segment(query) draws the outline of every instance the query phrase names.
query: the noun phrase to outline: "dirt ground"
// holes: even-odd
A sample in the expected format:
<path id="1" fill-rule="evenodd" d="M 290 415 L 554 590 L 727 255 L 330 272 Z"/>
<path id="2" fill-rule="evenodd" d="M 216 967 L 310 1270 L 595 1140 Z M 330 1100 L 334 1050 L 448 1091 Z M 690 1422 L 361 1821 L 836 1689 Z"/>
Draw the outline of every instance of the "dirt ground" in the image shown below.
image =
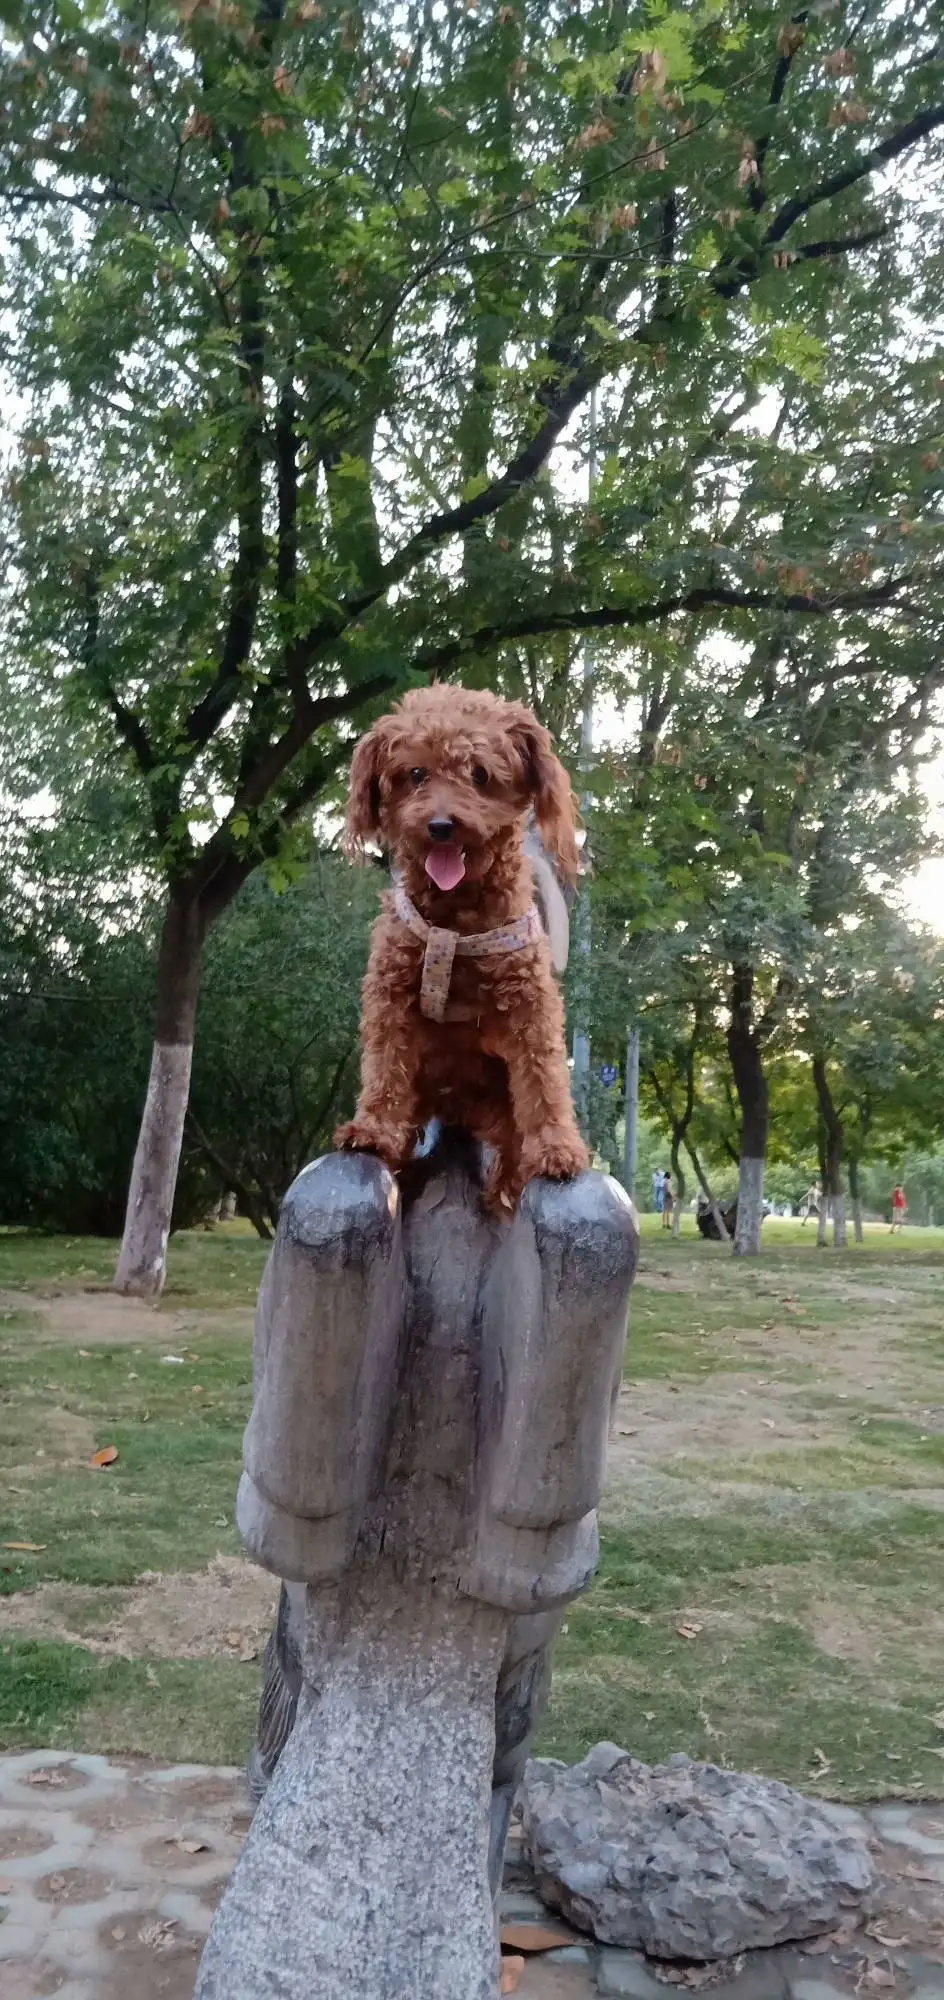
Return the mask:
<path id="1" fill-rule="evenodd" d="M 273 1624 L 278 1592 L 277 1582 L 246 1559 L 221 1556 L 215 1557 L 203 1572 L 165 1575 L 146 1572 L 131 1589 L 51 1583 L 3 1600 L 3 1629 L 34 1638 L 78 1643 L 95 1653 L 125 1658 L 209 1659 L 227 1656 L 250 1661 L 260 1656 Z"/>

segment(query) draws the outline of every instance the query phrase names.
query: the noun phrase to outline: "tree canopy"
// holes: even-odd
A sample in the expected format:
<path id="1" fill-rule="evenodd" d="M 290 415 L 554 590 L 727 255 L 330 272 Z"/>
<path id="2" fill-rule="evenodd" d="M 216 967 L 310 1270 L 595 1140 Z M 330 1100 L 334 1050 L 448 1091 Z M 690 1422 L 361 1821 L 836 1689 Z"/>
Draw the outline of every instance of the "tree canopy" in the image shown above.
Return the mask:
<path id="1" fill-rule="evenodd" d="M 828 0 L 790 12 L 758 0 L 592 5 L 352 6 L 329 0 L 6 1 L 0 45 L 0 355 L 15 414 L 1 517 L 6 564 L 1 680 L 6 786 L 15 801 L 46 793 L 52 814 L 100 823 L 142 897 L 163 884 L 155 1052 L 132 1201 L 153 1211 L 128 1282 L 154 1288 L 186 1111 L 191 1046 L 204 934 L 258 865 L 278 888 L 304 867 L 309 813 L 335 802 L 352 734 L 402 686 L 431 675 L 484 679 L 532 702 L 576 759 L 581 685 L 576 646 L 591 637 L 596 701 L 636 729 L 630 751 L 585 770 L 601 904 L 594 1006 L 626 1017 L 627 936 L 694 925 L 699 980 L 710 962 L 736 1072 L 747 1155 L 766 1146 L 768 1052 L 799 990 L 815 883 L 874 863 L 824 850 L 922 749 L 944 673 L 939 637 L 942 385 L 935 330 L 944 268 L 940 222 L 944 57 L 933 0 L 858 12 Z"/>

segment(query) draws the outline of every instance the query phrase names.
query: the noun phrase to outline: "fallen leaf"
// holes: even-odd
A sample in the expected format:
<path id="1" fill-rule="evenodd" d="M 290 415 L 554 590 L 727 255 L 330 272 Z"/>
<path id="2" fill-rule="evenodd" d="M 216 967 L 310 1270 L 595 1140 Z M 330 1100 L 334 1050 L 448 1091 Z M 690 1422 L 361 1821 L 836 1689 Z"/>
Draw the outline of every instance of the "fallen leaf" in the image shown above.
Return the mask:
<path id="1" fill-rule="evenodd" d="M 815 1762 L 811 1769 L 811 1775 L 816 1778 L 820 1778 L 830 1771 L 832 1767 L 831 1762 L 818 1747 L 814 1746 L 813 1755 Z"/>
<path id="2" fill-rule="evenodd" d="M 702 1624 L 695 1621 L 686 1621 L 676 1628 L 678 1635 L 687 1640 L 694 1640 L 703 1630 Z"/>
<path id="3" fill-rule="evenodd" d="M 95 1452 L 89 1462 L 91 1466 L 100 1469 L 105 1469 L 117 1461 L 119 1455 L 116 1446 L 105 1446 Z"/>
<path id="4" fill-rule="evenodd" d="M 57 1768 L 37 1770 L 29 1774 L 27 1782 L 32 1786 L 47 1786 L 59 1788 L 65 1787 L 68 1782 L 67 1776 Z"/>
<path id="5" fill-rule="evenodd" d="M 112 1929 L 110 1933 L 114 1941 L 121 1942 L 125 1940 L 127 1934 L 124 1928 L 119 1926 Z"/>
<path id="6" fill-rule="evenodd" d="M 7 1541 L 2 1544 L 3 1549 L 21 1552 L 43 1552 L 49 1545 L 23 1541 Z"/>
<path id="7" fill-rule="evenodd" d="M 525 1921 L 504 1923 L 500 1931 L 500 1942 L 503 1947 L 507 1947 L 514 1953 L 542 1953 L 572 1944 L 574 1935 L 568 1928 L 554 1924 L 530 1923 Z"/>
<path id="8" fill-rule="evenodd" d="M 92 1358 L 89 1350 L 80 1349 L 76 1351 L 81 1358 Z"/>
<path id="9" fill-rule="evenodd" d="M 247 1641 L 240 1649 L 238 1657 L 241 1662 L 247 1663 L 255 1661 L 259 1657 L 258 1647 Z"/>
<path id="10" fill-rule="evenodd" d="M 57 1872 L 48 1878 L 49 1886 L 53 1893 L 60 1893 L 65 1887 L 65 1876 Z"/>
<path id="11" fill-rule="evenodd" d="M 876 1965 L 871 1965 L 857 1984 L 871 1987 L 879 1990 L 893 1989 L 897 1983 L 896 1974 L 887 1969 Z"/>
<path id="12" fill-rule="evenodd" d="M 170 1941 L 175 1926 L 176 1920 L 152 1919 L 142 1925 L 137 1934 L 139 1943 L 155 1949 L 164 1949 Z"/>
<path id="13" fill-rule="evenodd" d="M 911 1939 L 907 1937 L 898 1937 L 890 1935 L 884 1930 L 880 1920 L 866 1926 L 866 1935 L 880 1944 L 887 1949 L 892 1950 L 908 1947 L 911 1943 Z"/>
<path id="14" fill-rule="evenodd" d="M 764 1427 L 774 1430 L 776 1427 L 775 1421 L 770 1419 L 761 1419 L 761 1422 Z"/>
<path id="15" fill-rule="evenodd" d="M 521 1956 L 508 1956 L 501 1959 L 500 1984 L 500 1993 L 504 1995 L 516 1991 L 525 1968 L 525 1959 Z"/>
<path id="16" fill-rule="evenodd" d="M 225 1643 L 229 1646 L 235 1649 L 239 1648 L 243 1642 L 243 1636 L 238 1630 L 233 1630 L 225 1634 Z"/>
<path id="17" fill-rule="evenodd" d="M 197 1854 L 208 1850 L 208 1843 L 198 1839 L 186 1838 L 180 1838 L 176 1843 L 182 1851 L 190 1855 Z"/>

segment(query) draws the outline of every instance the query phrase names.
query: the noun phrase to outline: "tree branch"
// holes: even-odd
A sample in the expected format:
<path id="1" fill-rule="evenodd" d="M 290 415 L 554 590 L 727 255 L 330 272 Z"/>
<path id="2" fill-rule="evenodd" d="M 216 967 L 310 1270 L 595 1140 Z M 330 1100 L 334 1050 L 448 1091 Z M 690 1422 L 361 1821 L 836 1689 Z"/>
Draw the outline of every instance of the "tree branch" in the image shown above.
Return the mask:
<path id="1" fill-rule="evenodd" d="M 485 626 L 413 657 L 414 670 L 430 674 L 444 671 L 461 659 L 515 640 L 549 633 L 646 627 L 680 613 L 692 613 L 711 608 L 822 616 L 841 610 L 876 608 L 894 601 L 911 577 L 889 578 L 869 591 L 839 590 L 834 592 L 777 594 L 719 586 L 699 586 L 686 593 L 654 600 L 648 604 L 603 606 L 590 610 L 554 610 L 543 606 L 503 625 Z"/>
<path id="2" fill-rule="evenodd" d="M 763 240 L 765 247 L 781 241 L 793 224 L 816 207 L 864 179 L 944 123 L 944 104 L 927 108 L 860 157 L 848 167 L 827 178 L 811 191 L 784 204 L 768 229 Z"/>
<path id="3" fill-rule="evenodd" d="M 795 56 L 804 43 L 802 32 L 795 38 L 790 37 L 788 29 L 774 70 L 768 102 L 768 109 L 775 109 L 781 102 Z M 749 198 L 752 209 L 758 213 L 766 202 L 767 193 L 763 183 L 764 166 L 772 132 L 768 129 L 758 141 L 755 150 L 757 177 L 751 184 Z M 804 9 L 791 16 L 790 27 L 801 31 L 808 17 L 808 9 Z"/>

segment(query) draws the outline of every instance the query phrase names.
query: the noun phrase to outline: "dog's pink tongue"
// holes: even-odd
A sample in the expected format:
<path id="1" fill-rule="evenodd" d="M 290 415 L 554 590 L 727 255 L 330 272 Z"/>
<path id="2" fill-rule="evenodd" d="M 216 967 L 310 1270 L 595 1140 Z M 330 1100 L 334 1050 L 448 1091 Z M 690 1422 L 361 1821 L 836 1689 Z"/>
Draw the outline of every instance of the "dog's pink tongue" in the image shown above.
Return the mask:
<path id="1" fill-rule="evenodd" d="M 465 876 L 465 866 L 461 850 L 455 845 L 444 845 L 431 848 L 426 856 L 425 867 L 427 873 L 439 889 L 445 892 L 453 890 Z"/>

